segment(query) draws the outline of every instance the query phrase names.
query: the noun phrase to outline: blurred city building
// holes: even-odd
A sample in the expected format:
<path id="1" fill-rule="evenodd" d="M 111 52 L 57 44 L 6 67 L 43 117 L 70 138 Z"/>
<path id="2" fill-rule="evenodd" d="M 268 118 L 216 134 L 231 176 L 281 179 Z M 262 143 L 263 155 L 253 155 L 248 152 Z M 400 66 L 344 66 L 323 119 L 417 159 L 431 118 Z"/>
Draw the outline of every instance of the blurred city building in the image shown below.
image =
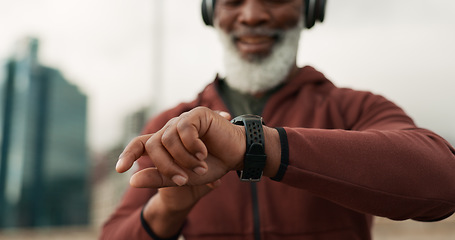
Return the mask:
<path id="1" fill-rule="evenodd" d="M 67 82 L 58 70 L 43 66 L 38 62 L 38 47 L 39 43 L 37 39 L 28 38 L 19 44 L 14 55 L 6 62 L 1 70 L 0 85 L 0 141 L 1 145 L 0 166 L 0 228 L 56 226 L 69 225 L 84 225 L 89 223 L 90 193 L 89 179 L 90 171 L 88 151 L 86 142 L 87 124 L 87 97 L 79 91 L 77 87 Z"/>

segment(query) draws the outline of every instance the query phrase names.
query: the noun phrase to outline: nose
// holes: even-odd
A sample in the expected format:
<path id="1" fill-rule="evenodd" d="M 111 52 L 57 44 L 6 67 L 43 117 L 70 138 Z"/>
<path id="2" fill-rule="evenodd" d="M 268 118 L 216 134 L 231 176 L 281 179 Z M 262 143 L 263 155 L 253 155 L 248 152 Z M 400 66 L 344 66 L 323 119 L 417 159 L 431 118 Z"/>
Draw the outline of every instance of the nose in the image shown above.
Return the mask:
<path id="1" fill-rule="evenodd" d="M 239 16 L 239 20 L 241 24 L 252 27 L 262 25 L 270 20 L 270 13 L 268 8 L 259 0 L 245 0 L 244 4 L 243 5 Z"/>

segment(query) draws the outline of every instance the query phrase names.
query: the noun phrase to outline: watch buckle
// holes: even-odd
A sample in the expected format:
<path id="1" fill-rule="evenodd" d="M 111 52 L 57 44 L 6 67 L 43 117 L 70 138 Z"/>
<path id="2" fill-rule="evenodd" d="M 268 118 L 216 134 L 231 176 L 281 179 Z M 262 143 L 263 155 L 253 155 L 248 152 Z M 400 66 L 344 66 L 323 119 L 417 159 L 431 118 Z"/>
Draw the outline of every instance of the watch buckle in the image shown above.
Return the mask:
<path id="1" fill-rule="evenodd" d="M 243 170 L 239 170 L 241 171 L 237 171 L 240 180 L 246 182 L 258 182 L 260 181 L 263 174 L 262 172 L 261 175 L 258 177 L 260 178 L 245 178 L 244 173 L 243 175 Z"/>

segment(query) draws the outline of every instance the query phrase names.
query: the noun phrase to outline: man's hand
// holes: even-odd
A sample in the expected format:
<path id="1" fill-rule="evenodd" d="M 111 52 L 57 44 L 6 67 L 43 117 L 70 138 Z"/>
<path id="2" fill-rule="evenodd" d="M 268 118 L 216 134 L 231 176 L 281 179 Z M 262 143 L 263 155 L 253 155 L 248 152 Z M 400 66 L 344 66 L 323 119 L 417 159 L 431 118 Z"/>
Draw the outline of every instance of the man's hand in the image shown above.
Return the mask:
<path id="1" fill-rule="evenodd" d="M 116 168 L 117 172 L 124 172 L 131 168 L 135 161 L 144 155 L 149 157 L 154 167 L 144 169 L 134 174 L 130 180 L 132 186 L 139 187 L 159 188 L 157 193 L 149 200 L 144 209 L 144 218 L 157 235 L 163 237 L 169 237 L 177 234 L 185 220 L 187 215 L 196 202 L 220 184 L 220 178 L 229 171 L 242 169 L 244 156 L 246 149 L 245 131 L 243 126 L 234 125 L 229 122 L 229 114 L 216 112 L 207 108 L 199 107 L 170 120 L 165 126 L 156 133 L 137 137 L 130 142 L 120 156 Z M 278 170 L 280 158 L 279 137 L 276 130 L 265 127 L 264 134 L 267 143 L 266 147 L 267 163 L 263 173 L 267 176 L 274 176 Z"/>
<path id="2" fill-rule="evenodd" d="M 172 119 L 160 130 L 154 134 L 140 136 L 132 140 L 127 146 L 121 155 L 116 168 L 118 172 L 123 172 L 129 169 L 138 158 L 147 154 L 155 167 L 142 170 L 133 175 L 129 183 L 136 187 L 147 187 L 158 188 L 172 186 L 193 185 L 203 185 L 215 182 L 229 171 L 242 169 L 245 150 L 246 146 L 244 128 L 232 124 L 225 118 L 218 113 L 203 107 L 199 107 Z"/>
<path id="3" fill-rule="evenodd" d="M 157 235 L 164 238 L 168 238 L 177 234 L 185 220 L 187 215 L 196 202 L 220 184 L 220 178 L 229 171 L 236 167 L 241 168 L 244 153 L 245 149 L 244 130 L 228 122 L 230 114 L 215 112 L 205 108 L 197 108 L 169 121 L 163 128 L 156 133 L 137 137 L 131 141 L 120 156 L 116 168 L 118 172 L 124 172 L 131 168 L 134 162 L 140 157 L 144 155 L 148 156 L 155 167 L 144 169 L 134 174 L 130 180 L 131 186 L 158 188 L 158 193 L 153 196 L 144 207 L 143 214 L 145 220 Z M 168 186 L 181 186 L 179 187 L 166 187 Z"/>

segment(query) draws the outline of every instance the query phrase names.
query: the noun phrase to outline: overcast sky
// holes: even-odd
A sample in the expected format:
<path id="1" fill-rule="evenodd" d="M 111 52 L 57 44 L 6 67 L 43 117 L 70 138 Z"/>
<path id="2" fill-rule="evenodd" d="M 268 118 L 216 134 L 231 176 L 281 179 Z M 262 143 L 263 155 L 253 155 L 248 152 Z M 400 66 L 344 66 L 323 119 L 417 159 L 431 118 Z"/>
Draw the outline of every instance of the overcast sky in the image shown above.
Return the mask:
<path id="1" fill-rule="evenodd" d="M 124 116 L 141 107 L 157 106 L 162 109 L 193 98 L 222 69 L 220 49 L 213 31 L 203 25 L 200 16 L 200 0 L 20 0 L 9 1 L 0 0 L 0 60 L 10 56 L 17 41 L 27 36 L 35 36 L 41 40 L 40 59 L 45 65 L 60 69 L 65 77 L 89 96 L 89 128 L 90 146 L 95 150 L 104 150 L 117 143 L 122 135 L 122 123 Z M 452 109 L 455 102 L 455 0 L 389 0 L 377 1 L 355 0 L 329 0 L 326 15 L 326 21 L 311 30 L 303 32 L 298 59 L 299 66 L 310 64 L 320 70 L 336 84 L 340 86 L 372 91 L 383 95 L 402 106 L 421 127 L 430 128 L 455 143 L 455 113 Z"/>

